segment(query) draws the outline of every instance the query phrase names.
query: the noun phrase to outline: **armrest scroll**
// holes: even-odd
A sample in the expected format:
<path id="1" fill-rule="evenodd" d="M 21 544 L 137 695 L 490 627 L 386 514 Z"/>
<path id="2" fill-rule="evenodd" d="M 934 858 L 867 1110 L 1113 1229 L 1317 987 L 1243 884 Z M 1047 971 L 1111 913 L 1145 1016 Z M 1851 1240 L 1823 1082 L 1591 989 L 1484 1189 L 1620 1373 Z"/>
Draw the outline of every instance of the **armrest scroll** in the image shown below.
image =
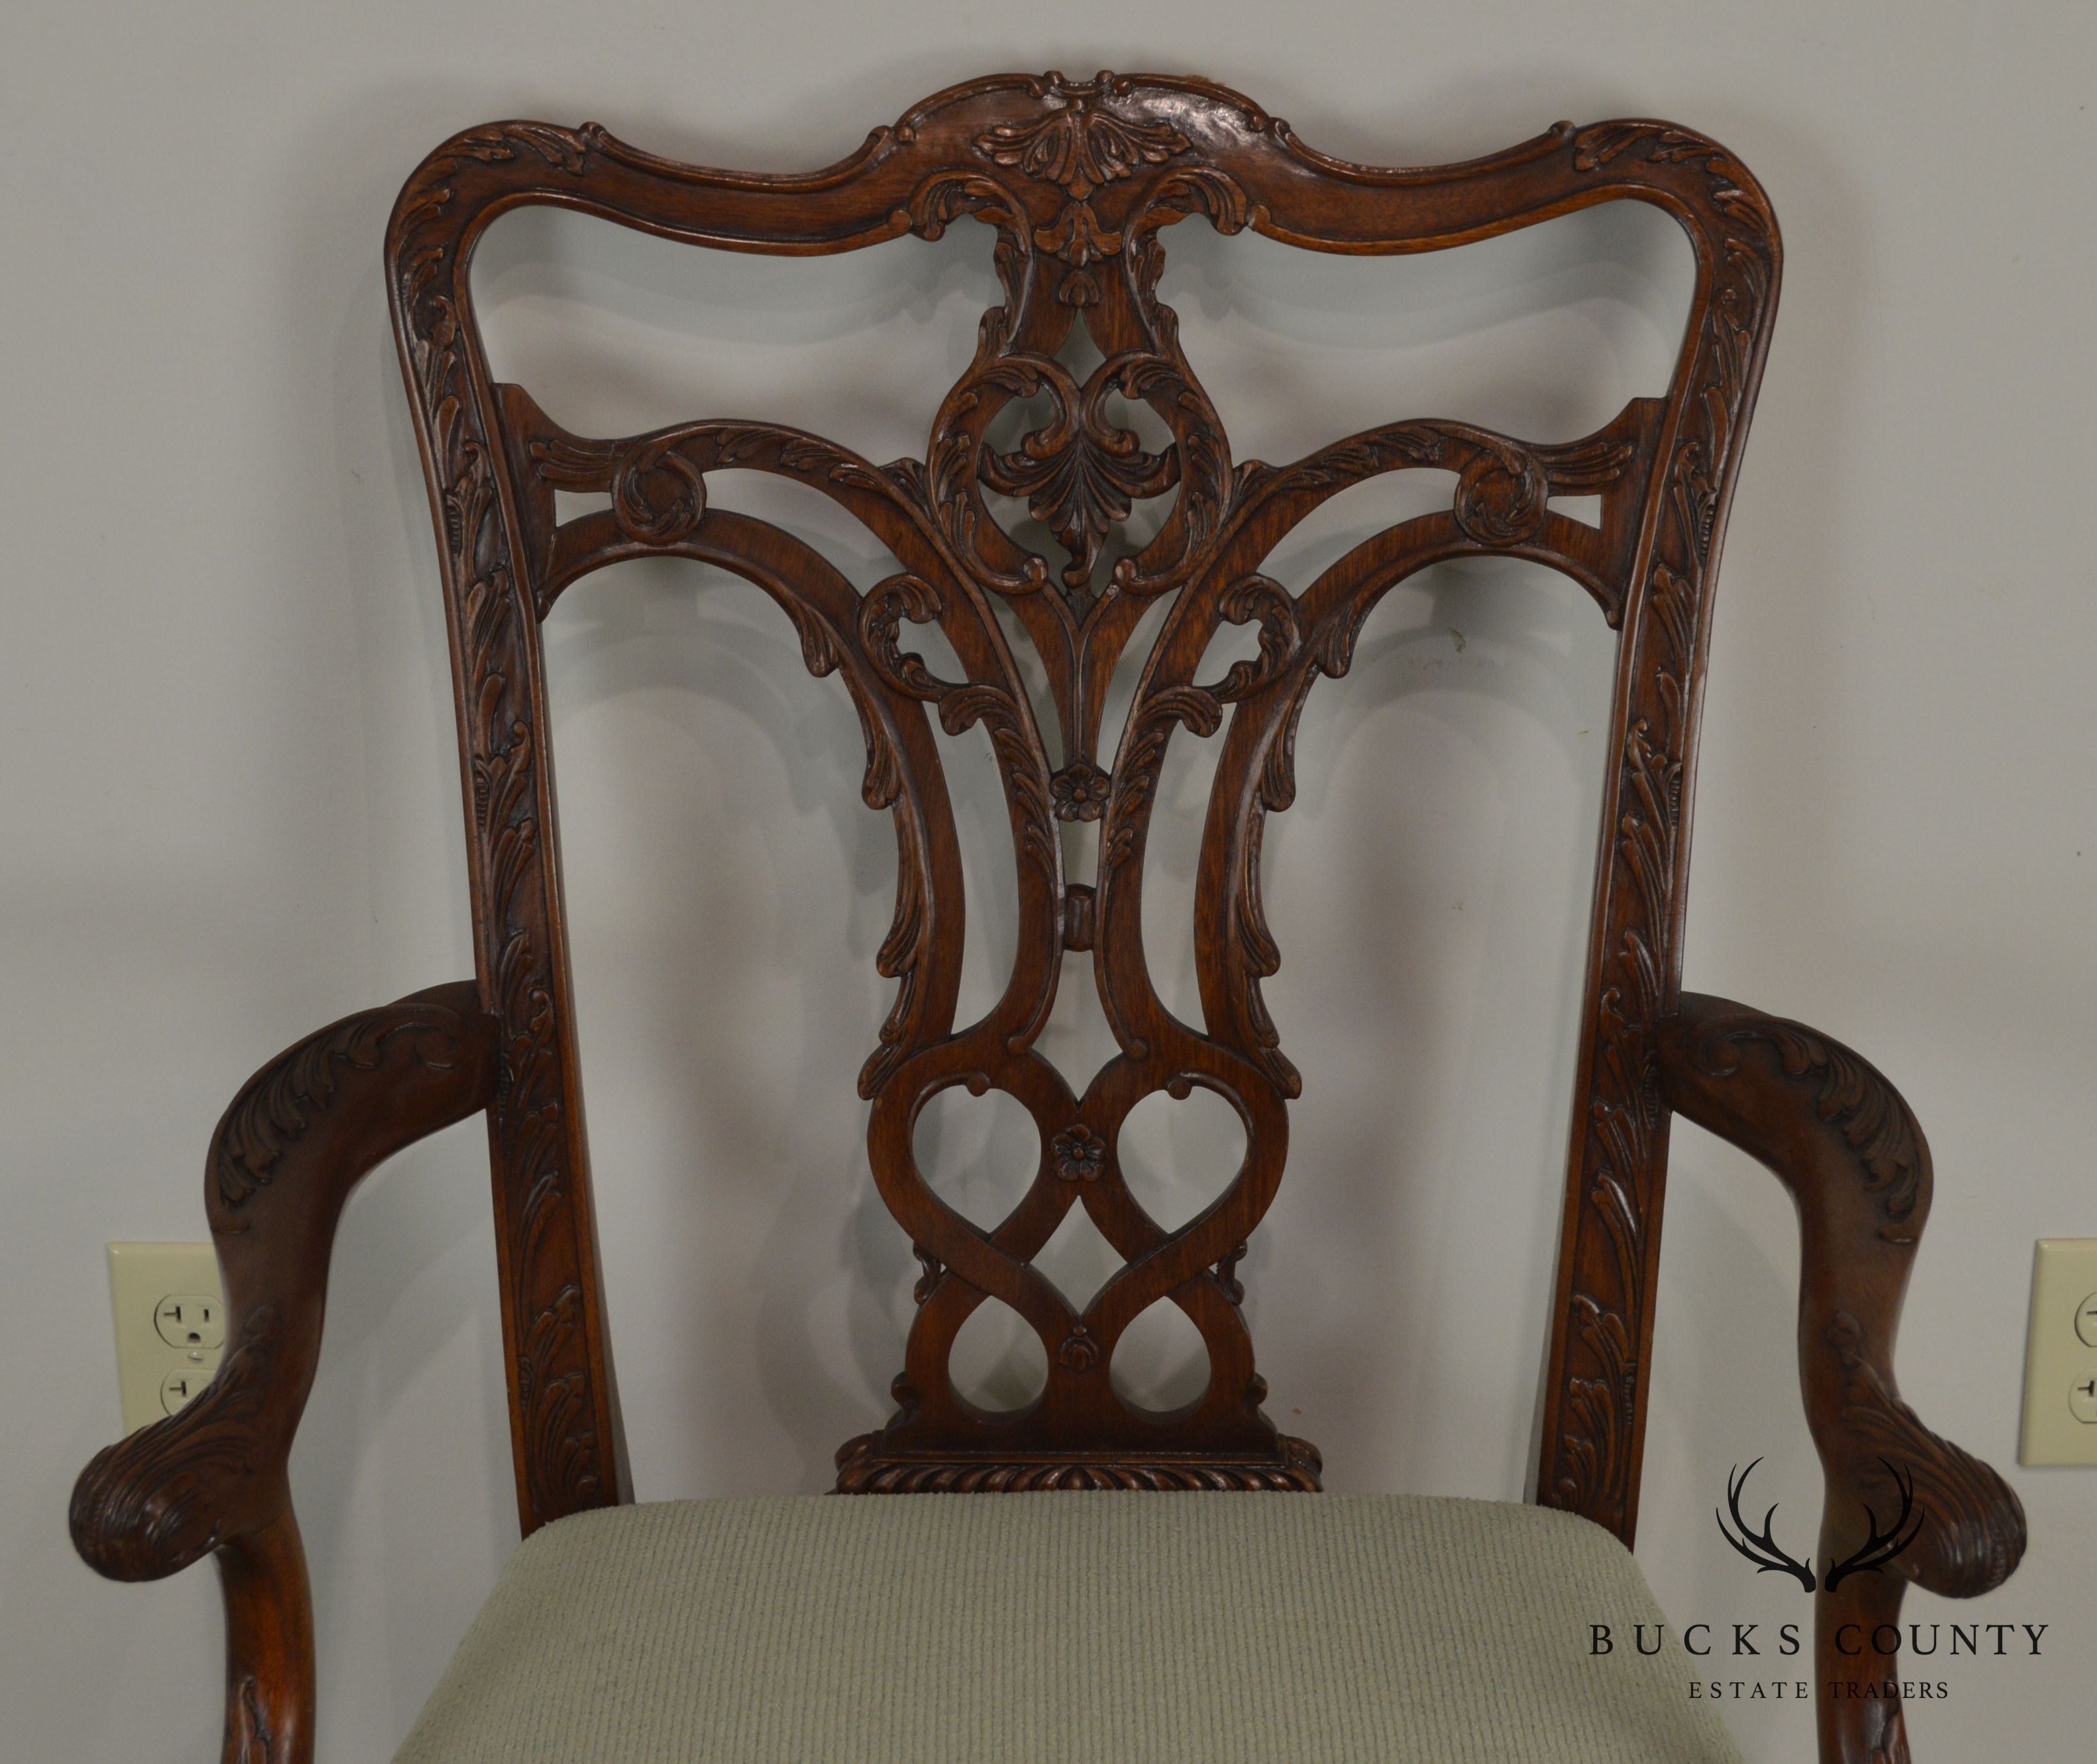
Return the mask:
<path id="1" fill-rule="evenodd" d="M 71 1533 L 79 1554 L 101 1574 L 123 1581 L 160 1578 L 217 1554 L 228 1623 L 225 1764 L 311 1764 L 315 1675 L 310 1592 L 287 1473 L 287 1455 L 317 1367 L 330 1254 L 348 1195 L 370 1170 L 409 1144 L 489 1105 L 500 1081 L 497 1028 L 469 981 L 431 989 L 339 1022 L 296 1044 L 258 1072 L 239 1092 L 215 1131 L 208 1165 L 205 1200 L 225 1282 L 230 1348 L 210 1385 L 186 1408 L 105 1449 L 83 1470 L 71 1499 Z"/>
<path id="2" fill-rule="evenodd" d="M 485 1107 L 494 1093 L 497 1063 L 494 1020 L 481 1012 L 473 983 L 456 983 L 345 1018 L 299 1043 L 258 1071 L 237 1095 L 215 1131 L 208 1165 L 206 1204 L 225 1282 L 230 1349 L 210 1386 L 188 1407 L 107 1449 L 89 1464 L 76 1486 L 70 1517 L 75 1544 L 89 1564 L 111 1578 L 138 1581 L 172 1574 L 236 1538 L 265 1528 L 289 1506 L 284 1464 L 317 1365 L 330 1251 L 344 1202 L 367 1171 L 406 1145 Z"/>
<path id="3" fill-rule="evenodd" d="M 1802 1261 L 1797 1341 L 1805 1408 L 1826 1480 L 1819 1567 L 1803 1569 L 1816 1596 L 1817 1661 L 1823 1680 L 1898 1680 L 1898 1610 L 1906 1581 L 1949 1597 L 1975 1597 L 2003 1583 L 2018 1565 L 2025 1545 L 2025 1517 L 2016 1496 L 1993 1469 L 1929 1429 L 1901 1398 L 1893 1373 L 1895 1339 L 1912 1261 L 1930 1208 L 1933 1172 L 1927 1143 L 1907 1102 L 1881 1073 L 1849 1048 L 1812 1029 L 1720 999 L 1688 993 L 1659 1038 L 1659 1074 L 1669 1106 L 1764 1162 L 1791 1193 L 1800 1210 Z M 1862 1701 L 1821 1700 L 1823 1760 L 1904 1762 L 1908 1756 L 1897 1694 Z M 1893 1648 L 1882 1650 L 1875 1639 L 1890 1625 Z"/>

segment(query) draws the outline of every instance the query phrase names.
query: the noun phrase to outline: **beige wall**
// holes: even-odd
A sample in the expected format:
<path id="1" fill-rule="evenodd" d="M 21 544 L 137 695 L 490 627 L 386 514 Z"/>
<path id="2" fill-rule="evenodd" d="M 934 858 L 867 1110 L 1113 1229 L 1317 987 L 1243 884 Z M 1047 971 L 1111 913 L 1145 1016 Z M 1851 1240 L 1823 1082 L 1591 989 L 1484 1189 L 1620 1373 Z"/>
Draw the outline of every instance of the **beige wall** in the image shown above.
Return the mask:
<path id="1" fill-rule="evenodd" d="M 911 101 L 998 68 L 1193 68 L 1249 91 L 1345 155 L 1457 159 L 1508 144 L 1559 118 L 1658 113 L 1716 134 L 1755 169 L 1786 233 L 1784 308 L 1728 544 L 1705 741 L 1688 977 L 1701 988 L 1806 1018 L 1865 1050 L 1904 1087 L 1940 1167 L 1900 1368 L 1931 1423 L 2003 1466 L 2031 1515 L 2033 1559 L 1977 1609 L 1911 1595 L 1911 1616 L 2049 1624 L 2045 1657 L 1943 1668 L 1952 1696 L 1915 1715 L 1928 1760 L 2078 1756 L 2097 1650 L 2096 1480 L 2012 1467 L 2031 1240 L 2096 1232 L 2097 596 L 2082 539 L 2093 457 L 2093 22 L 2086 8 L 1066 6 L 1014 9 L 781 4 L 729 11 L 658 1 L 308 9 L 136 6 L 15 10 L 0 81 L 14 147 L 1 210 L 0 1240 L 14 1352 L 0 1356 L 0 1707 L 10 1755 L 142 1763 L 210 1755 L 218 1694 L 217 1595 L 204 1570 L 147 1589 L 99 1582 L 65 1543 L 65 1498 L 118 1420 L 100 1245 L 202 1234 L 198 1173 L 217 1111 L 252 1067 L 344 1010 L 469 971 L 458 812 L 435 565 L 414 453 L 391 355 L 377 250 L 393 193 L 421 151 L 496 114 L 598 119 L 637 142 L 712 163 L 794 169 L 831 160 Z M 750 593 L 668 570 L 615 571 L 558 611 L 550 635 L 587 1075 L 617 1340 L 643 1495 L 817 1489 L 831 1447 L 878 1422 L 915 1271 L 865 1179 L 851 1077 L 884 1008 L 888 830 L 857 805 L 852 715 Z M 1290 1176 L 1248 1267 L 1273 1406 L 1323 1447 L 1334 1486 L 1521 1493 L 1543 1328 L 1609 657 L 1593 610 L 1528 574 L 1476 570 L 1393 597 L 1302 738 L 1304 794 L 1269 839 L 1272 916 L 1286 963 L 1269 996 L 1309 1076 Z M 514 1541 L 484 1153 L 469 1126 L 401 1158 L 349 1210 L 335 1266 L 326 1358 L 293 1471 L 318 1590 L 324 1758 L 383 1760 L 404 1731 Z M 1178 237 L 1166 290 L 1240 453 L 1282 457 L 1342 427 L 1399 414 L 1457 415 L 1551 439 L 1578 432 L 1665 376 L 1683 255 L 1640 218 L 1582 218 L 1443 265 L 1302 263 L 1273 247 Z M 934 393 L 965 360 L 987 286 L 979 242 L 904 243 L 847 261 L 783 267 L 603 239 L 585 223 L 506 224 L 480 267 L 498 361 L 580 426 L 628 428 L 702 413 L 800 418 L 883 457 L 920 446 Z M 1725 1550 L 1710 1522 L 1728 1467 L 1756 1457 L 1802 1538 L 1819 1478 L 1797 1408 L 1790 1312 L 1796 1237 L 1780 1192 L 1729 1149 L 1679 1128 L 1640 1555 L 1678 1623 L 1801 1619 L 1806 1603 Z M 974 838 L 986 993 L 1010 927 L 981 755 L 963 744 L 963 825 Z M 925 1150 L 985 1203 L 1022 1154 L 1009 1123 L 957 1109 Z M 1219 1139 L 1198 1110 L 1141 1123 L 1152 1179 L 1184 1197 L 1214 1168 Z M 1784 1705 L 1731 1711 L 1750 1757 L 1806 1756 L 1805 1714 Z M 1075 1009 L 1051 1049 L 1082 1075 L 1101 1028 Z M 1158 913 L 1184 893 L 1189 847 L 1162 847 Z M 1167 996 L 1190 991 L 1184 950 L 1154 943 Z M 1366 499 L 1298 549 L 1389 517 Z M 818 530 L 849 567 L 880 567 L 848 534 Z M 1168 1389 L 1174 1344 L 1135 1369 Z"/>

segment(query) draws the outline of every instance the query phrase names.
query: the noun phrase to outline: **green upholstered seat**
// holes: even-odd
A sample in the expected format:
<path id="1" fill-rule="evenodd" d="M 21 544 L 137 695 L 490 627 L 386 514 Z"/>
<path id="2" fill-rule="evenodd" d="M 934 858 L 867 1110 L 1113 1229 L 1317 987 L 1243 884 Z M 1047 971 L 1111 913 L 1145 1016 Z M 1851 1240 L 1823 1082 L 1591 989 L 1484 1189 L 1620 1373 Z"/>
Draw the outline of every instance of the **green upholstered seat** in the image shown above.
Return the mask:
<path id="1" fill-rule="evenodd" d="M 508 1566 L 401 1752 L 397 1764 L 647 1764 L 696 1759 L 747 1764 L 1228 1764 L 1228 1761 L 1695 1764 L 1738 1758 L 1708 1705 L 1688 1699 L 1691 1664 L 1673 1638 L 1651 1657 L 1628 1645 L 1631 1625 L 1661 1620 L 1631 1557 L 1612 1536 L 1583 1518 L 1516 1504 L 1436 1498 L 1291 1494 L 1053 1493 L 717 1499 L 622 1507 L 560 1520 L 528 1539 Z M 1609 1622 L 1618 1644 L 1607 1656 L 1591 1652 L 1591 1625 Z"/>

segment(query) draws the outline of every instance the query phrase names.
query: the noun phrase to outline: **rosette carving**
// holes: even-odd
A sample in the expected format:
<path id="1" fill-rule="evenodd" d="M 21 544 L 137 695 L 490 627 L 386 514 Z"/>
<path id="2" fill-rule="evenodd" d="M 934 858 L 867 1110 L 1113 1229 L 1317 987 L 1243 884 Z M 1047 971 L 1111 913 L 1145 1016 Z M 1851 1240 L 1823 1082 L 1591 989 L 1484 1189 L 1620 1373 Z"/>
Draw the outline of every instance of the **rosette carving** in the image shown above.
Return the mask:
<path id="1" fill-rule="evenodd" d="M 1513 546 L 1532 538 L 1542 527 L 1551 482 L 1535 454 L 1495 439 L 1478 447 L 1460 475 L 1454 501 L 1455 519 L 1464 532 L 1482 544 L 1495 547 Z"/>
<path id="2" fill-rule="evenodd" d="M 1097 1180 L 1106 1164 L 1110 1150 L 1105 1141 L 1081 1122 L 1057 1135 L 1051 1143 L 1051 1153 L 1058 1176 L 1067 1182 L 1092 1182 Z"/>

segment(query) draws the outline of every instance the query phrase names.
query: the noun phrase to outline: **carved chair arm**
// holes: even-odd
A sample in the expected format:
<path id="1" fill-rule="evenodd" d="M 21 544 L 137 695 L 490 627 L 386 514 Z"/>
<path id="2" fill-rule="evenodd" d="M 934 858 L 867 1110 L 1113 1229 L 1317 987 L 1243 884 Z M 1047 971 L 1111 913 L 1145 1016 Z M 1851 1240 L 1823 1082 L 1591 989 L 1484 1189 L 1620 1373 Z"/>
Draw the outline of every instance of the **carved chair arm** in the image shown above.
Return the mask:
<path id="1" fill-rule="evenodd" d="M 498 1080 L 497 1027 L 467 981 L 433 988 L 339 1022 L 297 1044 L 259 1070 L 238 1093 L 213 1134 L 206 1177 L 206 1204 L 225 1285 L 229 1349 L 212 1384 L 186 1408 L 103 1451 L 81 1473 L 71 1502 L 71 1534 L 81 1556 L 103 1575 L 128 1581 L 163 1578 L 218 1552 L 229 1617 L 227 1759 L 288 1764 L 310 1757 L 313 1695 L 310 1602 L 287 1475 L 287 1457 L 317 1367 L 330 1255 L 339 1215 L 350 1192 L 370 1169 L 408 1145 L 488 1105 Z"/>
<path id="2" fill-rule="evenodd" d="M 1901 1675 L 1893 1651 L 1876 1648 L 1873 1635 L 1896 1620 L 1906 1580 L 1948 1597 L 1973 1597 L 2000 1585 L 2016 1567 L 2025 1546 L 2025 1515 L 2016 1495 L 1990 1467 L 1930 1431 L 1900 1397 L 1892 1370 L 1898 1322 L 1911 1267 L 1931 1203 L 1933 1171 L 1926 1141 L 1906 1101 L 1880 1072 L 1852 1051 L 1816 1031 L 1714 997 L 1687 993 L 1659 1038 L 1659 1070 L 1670 1106 L 1764 1162 L 1793 1195 L 1802 1223 L 1798 1350 L 1806 1417 L 1823 1468 L 1826 1493 L 1815 1581 L 1820 1678 L 1884 1683 Z M 1823 1759 L 1906 1760 L 1898 1699 L 1857 1701 L 1819 1698 Z"/>

